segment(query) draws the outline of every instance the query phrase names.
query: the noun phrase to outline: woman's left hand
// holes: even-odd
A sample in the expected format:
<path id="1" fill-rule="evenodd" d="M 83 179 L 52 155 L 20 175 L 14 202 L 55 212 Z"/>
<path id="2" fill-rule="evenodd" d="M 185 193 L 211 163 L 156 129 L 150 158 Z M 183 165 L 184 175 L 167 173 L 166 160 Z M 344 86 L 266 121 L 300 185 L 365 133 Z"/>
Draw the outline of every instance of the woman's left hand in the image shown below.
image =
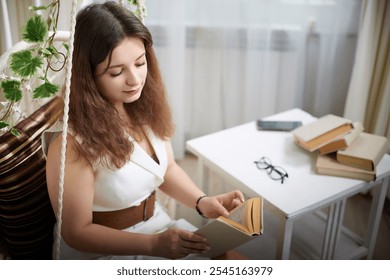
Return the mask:
<path id="1" fill-rule="evenodd" d="M 243 193 L 237 190 L 231 192 L 214 196 L 207 196 L 203 198 L 199 201 L 198 206 L 199 210 L 208 218 L 216 218 L 220 216 L 228 216 L 229 212 L 244 202 L 245 199 Z"/>

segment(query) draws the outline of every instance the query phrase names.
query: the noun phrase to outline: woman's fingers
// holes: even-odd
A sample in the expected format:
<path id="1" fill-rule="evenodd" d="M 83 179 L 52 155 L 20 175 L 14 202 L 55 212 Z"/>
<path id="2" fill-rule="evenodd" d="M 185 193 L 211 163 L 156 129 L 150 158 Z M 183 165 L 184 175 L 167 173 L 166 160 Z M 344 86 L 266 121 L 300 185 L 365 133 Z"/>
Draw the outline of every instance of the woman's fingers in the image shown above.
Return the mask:
<path id="1" fill-rule="evenodd" d="M 239 200 L 240 204 L 241 203 L 245 202 L 245 198 L 244 194 L 240 191 L 236 190 L 235 192 L 234 190 L 235 198 Z"/>
<path id="2" fill-rule="evenodd" d="M 227 201 L 225 200 L 223 201 L 230 202 L 228 201 L 232 202 L 236 200 L 237 200 L 241 203 L 243 203 L 245 200 L 245 198 L 242 192 L 237 190 L 233 191 L 228 193 L 224 195 L 228 196 L 227 197 Z"/>
<path id="3" fill-rule="evenodd" d="M 179 236 L 181 240 L 185 241 L 196 242 L 204 243 L 208 240 L 206 238 L 200 235 L 193 232 L 183 230 L 179 232 Z"/>
<path id="4" fill-rule="evenodd" d="M 241 204 L 245 201 L 245 198 L 241 191 L 236 190 L 225 194 L 217 195 L 216 197 L 217 199 L 223 206 L 227 211 L 230 211 Z"/>
<path id="5" fill-rule="evenodd" d="M 201 242 L 197 242 L 185 240 L 182 240 L 180 243 L 180 253 L 184 256 L 191 254 L 200 254 L 204 252 L 207 252 L 210 248 L 208 244 Z"/>
<path id="6" fill-rule="evenodd" d="M 245 201 L 245 197 L 241 191 L 236 190 L 231 192 L 218 195 L 210 197 L 206 197 L 200 200 L 198 206 L 204 215 L 209 218 L 216 218 L 219 216 L 223 216 L 227 217 L 229 214 L 229 212 L 241 204 Z"/>
<path id="7" fill-rule="evenodd" d="M 189 254 L 199 254 L 203 252 L 207 251 L 210 249 L 208 244 L 206 243 L 207 239 L 204 237 L 200 235 L 193 232 L 182 230 L 178 230 L 178 235 L 180 239 L 178 243 L 179 247 L 179 253 L 185 256 Z"/>

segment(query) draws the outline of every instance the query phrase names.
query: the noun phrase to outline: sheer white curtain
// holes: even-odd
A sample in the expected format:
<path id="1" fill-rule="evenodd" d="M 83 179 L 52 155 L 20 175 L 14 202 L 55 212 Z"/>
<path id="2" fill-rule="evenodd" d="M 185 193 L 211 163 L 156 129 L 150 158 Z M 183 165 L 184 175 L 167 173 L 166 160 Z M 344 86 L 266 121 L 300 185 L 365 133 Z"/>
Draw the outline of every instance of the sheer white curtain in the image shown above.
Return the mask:
<path id="1" fill-rule="evenodd" d="M 179 158 L 184 155 L 186 140 L 295 107 L 299 107 L 317 116 L 332 113 L 342 115 L 354 60 L 360 14 L 361 0 L 169 0 L 145 0 L 148 13 L 145 23 L 153 34 L 156 50 L 174 114 L 176 133 L 173 139 L 175 154 Z M 19 1 L 0 0 L 7 3 L 12 24 L 11 28 L 20 30 L 22 24 L 13 23 L 22 14 L 30 15 L 25 6 L 40 2 L 45 5 L 50 0 L 32 1 L 23 1 L 23 7 L 19 7 Z M 69 29 L 70 1 L 61 1 L 59 30 Z M 85 0 L 80 2 L 80 6 L 95 1 Z"/>
<path id="2" fill-rule="evenodd" d="M 319 117 L 327 113 L 342 114 L 354 59 L 361 2 L 360 0 L 329 1 L 291 0 L 173 0 L 169 1 L 147 0 L 148 15 L 145 22 L 154 36 L 155 46 L 173 110 L 177 129 L 173 140 L 176 157 L 181 157 L 184 153 L 186 140 L 295 107 L 299 107 Z"/>
<path id="3" fill-rule="evenodd" d="M 32 5 L 39 1 L 30 0 L 20 1 L 4 0 L 0 0 L 0 13 L 1 17 L 0 22 L 0 54 L 4 53 L 8 49 L 21 40 L 21 31 L 22 27 L 25 23 L 31 14 L 27 8 Z"/>

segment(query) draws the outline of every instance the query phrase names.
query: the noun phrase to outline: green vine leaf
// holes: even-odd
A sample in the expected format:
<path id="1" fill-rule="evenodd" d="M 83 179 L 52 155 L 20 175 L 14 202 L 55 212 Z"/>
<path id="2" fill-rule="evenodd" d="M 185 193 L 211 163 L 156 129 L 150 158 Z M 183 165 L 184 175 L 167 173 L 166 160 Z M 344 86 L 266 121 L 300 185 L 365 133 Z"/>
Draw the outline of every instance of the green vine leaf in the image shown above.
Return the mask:
<path id="1" fill-rule="evenodd" d="M 45 49 L 41 49 L 40 51 L 43 55 L 43 56 L 47 58 L 51 56 L 52 54 L 48 48 L 43 48 Z"/>
<path id="2" fill-rule="evenodd" d="M 52 46 L 50 46 L 46 48 L 49 53 L 57 59 L 61 58 L 60 57 L 59 53 L 56 47 Z"/>
<path id="3" fill-rule="evenodd" d="M 11 63 L 10 67 L 13 72 L 21 76 L 22 77 L 26 77 L 34 75 L 37 70 L 43 63 L 43 62 L 42 58 L 37 56 L 33 58 L 32 52 L 28 50 L 23 50 L 25 51 L 20 51 L 12 54 L 11 59 Z"/>
<path id="4" fill-rule="evenodd" d="M 10 101 L 15 102 L 19 101 L 22 97 L 22 92 L 20 88 L 21 87 L 21 83 L 19 81 L 13 80 L 6 80 L 1 83 L 1 88 L 3 89 L 5 98 Z"/>
<path id="5" fill-rule="evenodd" d="M 57 85 L 51 84 L 51 83 L 46 81 L 46 82 L 41 85 L 38 87 L 33 91 L 34 93 L 33 98 L 44 98 L 49 97 L 55 94 L 59 90 L 59 86 Z"/>
<path id="6" fill-rule="evenodd" d="M 17 137 L 18 136 L 20 136 L 20 132 L 15 128 L 13 128 L 10 130 L 13 135 Z"/>
<path id="7" fill-rule="evenodd" d="M 47 37 L 48 29 L 46 23 L 45 23 L 40 15 L 37 15 L 32 18 L 29 19 L 25 27 L 23 32 L 22 37 L 25 41 L 34 43 L 43 42 L 46 37 Z"/>
<path id="8" fill-rule="evenodd" d="M 69 52 L 69 45 L 67 43 L 63 43 L 64 48 Z"/>
<path id="9" fill-rule="evenodd" d="M 4 128 L 9 126 L 9 124 L 3 121 L 0 121 L 0 129 Z"/>

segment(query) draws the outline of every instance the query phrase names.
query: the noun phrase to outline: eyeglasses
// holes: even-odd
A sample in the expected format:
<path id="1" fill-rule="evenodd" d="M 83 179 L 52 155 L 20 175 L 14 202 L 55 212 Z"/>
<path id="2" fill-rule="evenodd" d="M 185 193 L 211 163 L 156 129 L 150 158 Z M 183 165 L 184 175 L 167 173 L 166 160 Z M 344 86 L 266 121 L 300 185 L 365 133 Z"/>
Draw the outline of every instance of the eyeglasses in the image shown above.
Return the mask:
<path id="1" fill-rule="evenodd" d="M 270 178 L 274 180 L 281 180 L 282 185 L 286 177 L 287 178 L 288 178 L 288 174 L 282 167 L 278 166 L 274 166 L 269 158 L 265 157 L 263 157 L 259 160 L 254 162 L 259 170 L 266 170 Z"/>

